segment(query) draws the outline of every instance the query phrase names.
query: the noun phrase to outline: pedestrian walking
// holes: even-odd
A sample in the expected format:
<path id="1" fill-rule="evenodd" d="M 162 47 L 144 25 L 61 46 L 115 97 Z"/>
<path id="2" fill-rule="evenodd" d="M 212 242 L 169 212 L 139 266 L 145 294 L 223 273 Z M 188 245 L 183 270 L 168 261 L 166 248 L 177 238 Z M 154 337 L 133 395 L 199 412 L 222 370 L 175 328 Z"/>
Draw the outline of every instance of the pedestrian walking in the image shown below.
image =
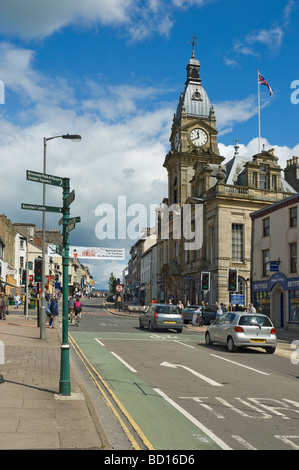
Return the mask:
<path id="1" fill-rule="evenodd" d="M 220 305 L 218 304 L 217 306 L 216 319 L 221 315 L 223 314 L 223 312 Z"/>
<path id="2" fill-rule="evenodd" d="M 15 309 L 18 309 L 19 307 L 20 298 L 19 295 L 15 295 L 14 297 L 15 305 Z"/>
<path id="3" fill-rule="evenodd" d="M 72 321 L 73 316 L 74 314 L 74 310 L 75 298 L 71 296 L 69 299 L 68 304 L 68 320 Z"/>
<path id="4" fill-rule="evenodd" d="M 59 312 L 58 311 L 58 302 L 56 298 L 53 298 L 49 306 L 50 313 L 49 328 L 54 328 L 55 317 L 58 316 Z"/>
<path id="5" fill-rule="evenodd" d="M 1 292 L 0 303 L 0 318 L 1 320 L 5 320 L 6 319 L 6 315 L 8 310 L 8 302 L 7 297 L 6 297 L 4 292 Z"/>
<path id="6" fill-rule="evenodd" d="M 182 310 L 184 310 L 184 306 L 181 301 L 182 300 L 179 300 L 177 306 Z"/>
<path id="7" fill-rule="evenodd" d="M 252 303 L 249 303 L 249 308 L 248 313 L 256 313 L 256 310 Z"/>

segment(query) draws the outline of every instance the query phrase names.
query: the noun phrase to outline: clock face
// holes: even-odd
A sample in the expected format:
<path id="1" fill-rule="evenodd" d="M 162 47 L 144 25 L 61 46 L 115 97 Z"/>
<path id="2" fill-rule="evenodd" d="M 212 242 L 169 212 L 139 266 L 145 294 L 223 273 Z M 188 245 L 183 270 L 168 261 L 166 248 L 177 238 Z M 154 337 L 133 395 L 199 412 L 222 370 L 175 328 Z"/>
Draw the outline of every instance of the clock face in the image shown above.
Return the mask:
<path id="1" fill-rule="evenodd" d="M 208 140 L 208 136 L 206 132 L 202 129 L 198 128 L 194 128 L 190 133 L 190 140 L 193 145 L 198 146 L 203 146 Z"/>

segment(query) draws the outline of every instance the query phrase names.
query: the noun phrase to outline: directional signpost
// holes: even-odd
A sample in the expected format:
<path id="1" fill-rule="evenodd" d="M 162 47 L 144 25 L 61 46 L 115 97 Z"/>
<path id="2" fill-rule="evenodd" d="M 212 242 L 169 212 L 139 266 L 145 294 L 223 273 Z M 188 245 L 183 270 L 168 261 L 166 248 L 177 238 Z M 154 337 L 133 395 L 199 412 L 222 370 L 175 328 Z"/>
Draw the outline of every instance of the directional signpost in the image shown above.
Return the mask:
<path id="1" fill-rule="evenodd" d="M 51 175 L 43 173 L 36 172 L 29 170 L 27 170 L 26 175 L 27 180 L 28 180 L 45 184 L 53 185 L 62 187 L 63 185 L 64 178 Z"/>
<path id="2" fill-rule="evenodd" d="M 34 204 L 28 204 L 22 203 L 21 205 L 21 209 L 29 210 L 33 210 L 51 212 L 55 212 L 60 213 L 62 212 L 62 208 L 60 207 L 50 206 L 46 206 Z"/>
<path id="3" fill-rule="evenodd" d="M 33 171 L 27 169 L 26 176 L 27 180 L 44 184 L 57 186 L 63 188 L 63 207 L 48 206 L 35 204 L 28 204 L 22 203 L 21 208 L 28 210 L 33 210 L 63 213 L 63 216 L 58 223 L 63 225 L 63 244 L 61 251 L 63 262 L 63 301 L 62 324 L 61 364 L 59 388 L 60 395 L 71 395 L 70 379 L 69 356 L 68 331 L 68 278 L 69 256 L 69 234 L 81 220 L 79 217 L 70 218 L 70 204 L 75 200 L 75 191 L 70 191 L 70 179 Z"/>

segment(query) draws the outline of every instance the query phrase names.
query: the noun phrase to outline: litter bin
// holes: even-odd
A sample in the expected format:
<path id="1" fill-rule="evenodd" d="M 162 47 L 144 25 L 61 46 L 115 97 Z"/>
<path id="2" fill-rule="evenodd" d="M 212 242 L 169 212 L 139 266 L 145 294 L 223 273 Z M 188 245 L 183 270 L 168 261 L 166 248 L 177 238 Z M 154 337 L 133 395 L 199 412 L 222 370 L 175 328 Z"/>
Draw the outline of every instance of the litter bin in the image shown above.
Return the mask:
<path id="1" fill-rule="evenodd" d="M 36 307 L 36 305 L 35 298 L 30 298 L 29 301 L 29 309 L 35 309 Z"/>

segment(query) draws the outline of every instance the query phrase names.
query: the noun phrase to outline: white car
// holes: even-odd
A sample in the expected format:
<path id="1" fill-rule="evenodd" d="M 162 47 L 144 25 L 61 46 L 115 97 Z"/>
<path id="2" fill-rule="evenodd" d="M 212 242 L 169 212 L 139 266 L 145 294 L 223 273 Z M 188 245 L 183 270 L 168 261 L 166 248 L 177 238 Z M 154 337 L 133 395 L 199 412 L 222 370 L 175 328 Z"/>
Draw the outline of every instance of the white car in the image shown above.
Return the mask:
<path id="1" fill-rule="evenodd" d="M 277 345 L 276 331 L 269 317 L 260 313 L 253 314 L 242 312 L 226 312 L 220 316 L 210 325 L 208 327 L 205 334 L 205 341 L 207 346 L 217 343 L 226 345 L 230 352 L 236 351 L 240 347 L 261 347 L 265 349 L 267 353 L 272 354 L 274 353 Z"/>

